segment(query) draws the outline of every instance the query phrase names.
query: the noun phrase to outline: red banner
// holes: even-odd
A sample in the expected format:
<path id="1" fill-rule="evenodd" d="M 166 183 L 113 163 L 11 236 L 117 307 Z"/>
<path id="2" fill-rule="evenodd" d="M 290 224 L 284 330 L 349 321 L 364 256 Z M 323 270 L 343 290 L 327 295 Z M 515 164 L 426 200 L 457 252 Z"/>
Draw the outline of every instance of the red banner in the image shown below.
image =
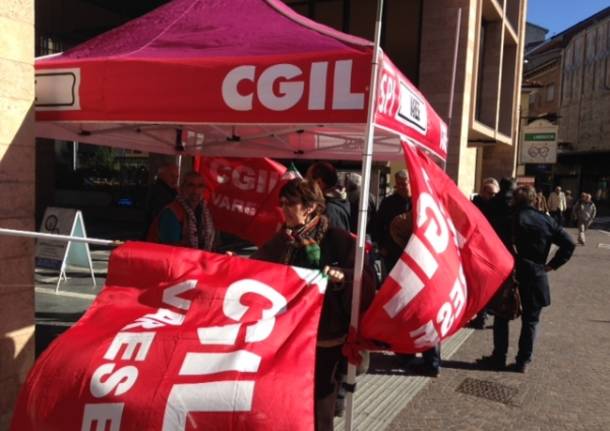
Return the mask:
<path id="1" fill-rule="evenodd" d="M 15 431 L 56 430 L 68 431 L 125 430 L 314 430 L 314 368 L 317 327 L 326 280 L 319 272 L 257 261 L 153 244 L 129 243 L 113 252 L 106 286 L 80 321 L 52 344 L 37 361 L 21 391 L 11 429 Z"/>
<path id="2" fill-rule="evenodd" d="M 382 341 L 389 344 L 394 351 L 409 353 L 424 351 L 453 334 L 467 323 L 489 300 L 512 271 L 513 259 L 484 217 L 463 194 L 449 177 L 421 151 L 416 152 L 408 145 L 403 143 L 413 197 L 413 233 L 400 259 L 390 273 L 364 317 L 360 330 L 364 338 Z"/>
<path id="3" fill-rule="evenodd" d="M 203 157 L 200 163 L 199 171 L 205 179 L 207 188 L 206 200 L 212 214 L 215 226 L 220 230 L 229 233 L 258 245 L 266 243 L 277 231 L 284 220 L 283 214 L 279 204 L 279 192 L 282 176 L 286 171 L 286 167 L 268 158 L 237 158 Z"/>

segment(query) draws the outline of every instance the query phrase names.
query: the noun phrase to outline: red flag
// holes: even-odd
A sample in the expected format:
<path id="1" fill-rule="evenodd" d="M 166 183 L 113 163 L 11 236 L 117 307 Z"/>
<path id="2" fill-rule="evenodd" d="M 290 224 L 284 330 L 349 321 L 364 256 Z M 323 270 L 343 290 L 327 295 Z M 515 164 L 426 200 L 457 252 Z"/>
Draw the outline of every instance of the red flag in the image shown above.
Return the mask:
<path id="1" fill-rule="evenodd" d="M 282 183 L 281 179 L 286 171 L 286 167 L 268 158 L 238 158 L 204 157 L 196 165 L 198 170 L 205 179 L 207 188 L 206 195 L 206 200 L 211 211 L 215 226 L 220 230 L 237 236 L 258 245 L 266 243 L 273 235 L 284 221 L 283 214 L 279 205 L 279 187 Z"/>
<path id="2" fill-rule="evenodd" d="M 451 179 L 421 151 L 416 152 L 408 145 L 403 143 L 413 198 L 413 232 L 400 259 L 390 273 L 364 317 L 360 328 L 362 336 L 369 339 L 382 341 L 390 345 L 392 350 L 399 352 L 422 352 L 460 329 L 486 304 L 513 269 L 513 258 L 484 217 L 462 193 Z"/>
<path id="3" fill-rule="evenodd" d="M 155 244 L 129 243 L 113 252 L 106 286 L 80 321 L 52 344 L 37 361 L 21 391 L 11 427 L 14 431 L 54 430 L 232 430 L 314 430 L 314 369 L 317 327 L 326 281 L 317 271 Z"/>

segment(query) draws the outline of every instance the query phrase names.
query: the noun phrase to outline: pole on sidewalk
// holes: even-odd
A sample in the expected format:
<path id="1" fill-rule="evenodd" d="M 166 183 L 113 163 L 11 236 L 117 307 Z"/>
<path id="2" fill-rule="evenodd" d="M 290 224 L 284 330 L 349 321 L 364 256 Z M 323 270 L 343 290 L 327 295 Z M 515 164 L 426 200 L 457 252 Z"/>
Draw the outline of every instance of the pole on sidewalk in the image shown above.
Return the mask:
<path id="1" fill-rule="evenodd" d="M 11 236 L 38 239 L 42 239 L 61 242 L 78 242 L 99 245 L 111 246 L 115 247 L 121 245 L 125 242 L 117 240 L 109 240 L 90 238 L 74 237 L 74 236 L 54 234 L 17 230 L 4 228 L 0 228 L 0 236 Z"/>
<path id="2" fill-rule="evenodd" d="M 454 97 L 455 91 L 455 85 L 457 69 L 457 65 L 459 45 L 459 41 L 461 33 L 461 24 L 462 10 L 460 7 L 457 11 L 456 26 L 456 30 L 454 48 L 453 64 L 452 69 L 452 75 L 450 89 L 450 96 L 448 109 L 447 122 L 447 140 L 451 132 L 453 112 Z M 447 163 L 445 159 L 443 162 L 443 170 L 446 171 L 446 165 Z"/>
<path id="3" fill-rule="evenodd" d="M 362 280 L 365 255 L 368 200 L 370 189 L 371 171 L 373 152 L 373 145 L 375 128 L 376 96 L 377 82 L 380 58 L 380 44 L 382 20 L 383 0 L 378 0 L 375 27 L 375 33 L 371 72 L 367 117 L 366 140 L 362 155 L 362 188 L 360 193 L 356 252 L 354 270 L 353 291 L 351 309 L 351 319 L 350 326 L 357 330 L 359 321 Z M 356 367 L 350 363 L 347 372 L 346 385 L 349 389 L 346 394 L 346 408 L 345 431 L 352 431 L 353 407 L 353 391 L 356 374 Z"/>

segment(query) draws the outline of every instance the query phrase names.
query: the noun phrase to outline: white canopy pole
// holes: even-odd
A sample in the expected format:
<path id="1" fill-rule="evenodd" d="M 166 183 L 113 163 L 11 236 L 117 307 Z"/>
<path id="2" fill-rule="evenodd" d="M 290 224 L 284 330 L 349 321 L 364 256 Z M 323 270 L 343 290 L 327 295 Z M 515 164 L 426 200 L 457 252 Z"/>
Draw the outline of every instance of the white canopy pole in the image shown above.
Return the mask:
<path id="1" fill-rule="evenodd" d="M 0 228 L 0 235 L 31 238 L 38 239 L 42 239 L 61 242 L 78 242 L 98 245 L 117 246 L 123 244 L 123 241 L 98 239 L 92 238 L 85 238 L 66 235 L 62 235 L 45 233 L 17 230 L 4 228 Z"/>
<path id="2" fill-rule="evenodd" d="M 370 190 L 371 169 L 373 154 L 373 146 L 375 127 L 376 100 L 376 93 L 380 56 L 380 43 L 383 0 L 378 0 L 373 54 L 367 116 L 366 141 L 362 156 L 362 188 L 360 193 L 356 252 L 354 270 L 353 290 L 351 310 L 351 320 L 350 325 L 357 330 L 358 326 L 363 270 L 364 266 L 366 238 L 367 213 Z M 353 401 L 353 390 L 348 390 L 346 394 L 346 407 L 345 430 L 352 431 Z M 349 364 L 346 382 L 349 388 L 353 388 L 356 375 L 356 368 L 353 364 Z"/>

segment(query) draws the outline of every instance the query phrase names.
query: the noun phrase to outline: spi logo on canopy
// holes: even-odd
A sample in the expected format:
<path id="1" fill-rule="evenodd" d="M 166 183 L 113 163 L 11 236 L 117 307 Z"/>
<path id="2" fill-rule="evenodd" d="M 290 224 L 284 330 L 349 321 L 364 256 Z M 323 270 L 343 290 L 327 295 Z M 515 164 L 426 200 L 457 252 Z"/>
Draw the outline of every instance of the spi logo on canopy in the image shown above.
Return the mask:
<path id="1" fill-rule="evenodd" d="M 426 105 L 422 98 L 411 89 L 387 63 L 385 63 L 380 76 L 378 105 L 377 109 L 380 114 L 389 116 L 394 118 L 403 124 L 415 130 L 424 135 L 427 133 L 428 125 L 428 118 Z"/>

